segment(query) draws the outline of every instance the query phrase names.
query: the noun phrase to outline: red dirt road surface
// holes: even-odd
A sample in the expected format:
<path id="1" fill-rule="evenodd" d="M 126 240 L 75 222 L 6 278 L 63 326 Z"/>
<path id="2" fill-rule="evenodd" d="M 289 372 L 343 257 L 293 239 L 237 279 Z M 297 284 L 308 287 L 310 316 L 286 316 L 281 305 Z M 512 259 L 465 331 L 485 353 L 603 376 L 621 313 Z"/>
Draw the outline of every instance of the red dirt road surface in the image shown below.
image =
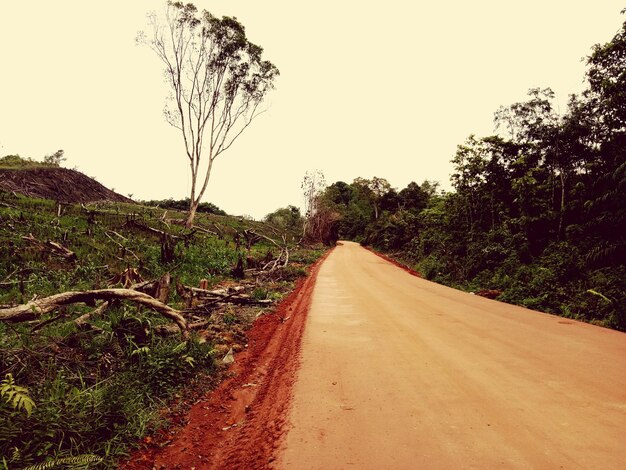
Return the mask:
<path id="1" fill-rule="evenodd" d="M 248 346 L 246 350 L 235 355 L 235 362 L 229 370 L 231 377 L 222 382 L 215 390 L 193 405 L 183 427 L 147 439 L 150 444 L 132 454 L 128 461 L 122 464 L 121 468 L 126 470 L 161 469 L 256 469 L 267 468 L 274 459 L 275 450 L 284 431 L 289 401 L 297 367 L 297 357 L 317 272 L 324 258 L 312 267 L 310 277 L 301 280 L 295 289 L 276 310 L 257 319 L 247 336 Z"/>
<path id="2" fill-rule="evenodd" d="M 319 271 L 301 349 L 301 364 L 294 386 L 289 415 L 289 429 L 271 466 L 290 469 L 486 469 L 498 468 L 569 469 L 626 469 L 626 334 L 533 311 L 453 290 L 412 276 L 355 244 L 345 242 L 331 253 Z"/>

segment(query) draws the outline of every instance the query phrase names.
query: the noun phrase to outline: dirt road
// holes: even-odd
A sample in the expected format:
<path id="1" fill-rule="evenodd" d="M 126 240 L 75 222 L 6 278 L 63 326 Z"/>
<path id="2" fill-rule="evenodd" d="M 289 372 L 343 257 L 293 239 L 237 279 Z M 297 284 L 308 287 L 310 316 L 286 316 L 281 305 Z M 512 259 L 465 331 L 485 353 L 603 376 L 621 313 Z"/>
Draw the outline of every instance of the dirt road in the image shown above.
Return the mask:
<path id="1" fill-rule="evenodd" d="M 332 252 L 320 269 L 302 343 L 301 364 L 296 380 L 289 419 L 291 424 L 275 464 L 278 468 L 301 469 L 412 469 L 466 468 L 626 469 L 626 334 L 481 298 L 418 279 L 355 244 L 345 243 Z"/>

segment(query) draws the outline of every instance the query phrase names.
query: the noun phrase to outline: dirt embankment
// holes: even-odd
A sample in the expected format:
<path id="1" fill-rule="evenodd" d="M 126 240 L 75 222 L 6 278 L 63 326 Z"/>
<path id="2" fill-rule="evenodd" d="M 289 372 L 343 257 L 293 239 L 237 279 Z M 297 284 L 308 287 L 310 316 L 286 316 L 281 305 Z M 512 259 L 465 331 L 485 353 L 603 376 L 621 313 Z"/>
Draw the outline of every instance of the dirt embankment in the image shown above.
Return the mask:
<path id="1" fill-rule="evenodd" d="M 153 469 L 251 469 L 266 468 L 273 459 L 281 436 L 285 431 L 287 414 L 298 364 L 299 349 L 317 273 L 324 256 L 311 269 L 310 276 L 300 281 L 295 289 L 279 306 L 275 311 L 258 318 L 249 333 L 247 348 L 235 356 L 235 362 L 229 370 L 229 377 L 203 399 L 194 404 L 191 409 L 185 426 L 157 439 L 149 439 L 150 444 L 132 455 L 128 462 L 120 467 L 126 470 Z"/>
<path id="2" fill-rule="evenodd" d="M 75 170 L 60 168 L 27 168 L 25 169 L 0 169 L 0 191 L 12 192 L 35 198 L 51 199 L 66 204 L 76 204 L 103 201 L 132 203 L 132 200 L 113 191 L 91 178 Z"/>

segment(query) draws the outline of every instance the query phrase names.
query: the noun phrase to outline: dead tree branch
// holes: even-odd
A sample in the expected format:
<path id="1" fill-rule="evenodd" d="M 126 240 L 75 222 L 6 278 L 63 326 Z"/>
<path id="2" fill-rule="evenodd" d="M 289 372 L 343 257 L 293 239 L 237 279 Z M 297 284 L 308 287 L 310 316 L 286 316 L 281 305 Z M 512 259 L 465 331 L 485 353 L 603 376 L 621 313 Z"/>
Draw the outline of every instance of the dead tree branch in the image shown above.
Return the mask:
<path id="1" fill-rule="evenodd" d="M 139 257 L 131 250 L 129 249 L 121 243 L 116 240 L 111 236 L 110 237 L 109 233 L 112 233 L 126 240 L 124 237 L 113 231 L 105 231 L 105 236 L 106 236 L 114 243 L 119 246 L 122 250 L 122 259 L 126 252 L 130 253 L 137 261 L 140 261 Z"/>
<path id="2" fill-rule="evenodd" d="M 180 237 L 169 233 L 164 231 L 159 230 L 144 224 L 140 223 L 133 219 L 130 219 L 124 224 L 128 227 L 133 227 L 159 236 L 160 237 L 168 237 L 176 240 L 180 239 Z"/>
<path id="3" fill-rule="evenodd" d="M 204 313 L 208 312 L 210 308 L 219 303 L 229 303 L 241 305 L 268 305 L 273 302 L 270 300 L 259 300 L 247 294 L 244 294 L 245 286 L 237 286 L 226 289 L 220 289 L 208 290 L 197 288 L 184 286 L 179 284 L 177 287 L 179 295 L 187 299 L 188 308 L 184 311 L 191 314 L 200 311 Z M 192 299 L 197 299 L 204 302 L 192 307 Z"/>
<path id="4" fill-rule="evenodd" d="M 35 238 L 32 233 L 27 236 L 21 236 L 22 239 L 31 243 L 36 246 L 43 251 L 47 251 L 53 254 L 64 258 L 69 261 L 74 261 L 77 259 L 77 255 L 72 251 L 58 243 L 47 240 L 45 243 Z"/>
<path id="5" fill-rule="evenodd" d="M 147 307 L 157 312 L 176 323 L 184 338 L 188 338 L 188 329 L 187 322 L 179 311 L 174 309 L 146 294 L 130 289 L 101 289 L 81 292 L 70 291 L 31 301 L 25 304 L 7 308 L 0 309 L 0 321 L 12 323 L 31 320 L 53 311 L 62 306 L 77 303 L 85 303 L 92 306 L 96 300 L 127 300 Z"/>
<path id="6" fill-rule="evenodd" d="M 73 321 L 78 329 L 96 329 L 87 322 L 93 317 L 99 316 L 103 314 L 108 310 L 110 303 L 109 301 L 105 301 L 98 307 L 92 311 L 84 314 L 78 317 Z"/>
<path id="7" fill-rule="evenodd" d="M 173 325 L 159 325 L 154 328 L 154 332 L 158 335 L 162 336 L 166 336 L 177 333 L 177 328 Z M 194 322 L 188 324 L 188 330 L 197 330 L 209 325 L 210 321 L 208 320 L 204 320 L 202 321 Z"/>
<path id="8" fill-rule="evenodd" d="M 220 235 L 216 232 L 200 227 L 196 225 L 193 225 L 193 229 L 209 235 L 217 236 Z"/>

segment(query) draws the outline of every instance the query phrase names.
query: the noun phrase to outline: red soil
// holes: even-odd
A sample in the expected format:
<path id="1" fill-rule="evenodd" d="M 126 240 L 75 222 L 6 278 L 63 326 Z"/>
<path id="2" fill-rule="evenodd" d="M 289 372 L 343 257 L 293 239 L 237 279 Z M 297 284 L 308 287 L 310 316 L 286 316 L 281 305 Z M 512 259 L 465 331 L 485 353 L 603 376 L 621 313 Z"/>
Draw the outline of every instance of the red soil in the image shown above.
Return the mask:
<path id="1" fill-rule="evenodd" d="M 136 451 L 121 468 L 129 470 L 150 469 L 249 469 L 266 468 L 273 460 L 279 439 L 285 430 L 286 418 L 298 364 L 300 345 L 317 273 L 324 256 L 311 269 L 310 276 L 299 281 L 295 289 L 274 311 L 257 319 L 248 334 L 248 348 L 235 356 L 235 362 L 229 370 L 230 377 L 223 381 L 215 390 L 193 405 L 187 417 L 187 424 L 178 430 L 167 445 L 158 445 L 153 440 L 149 447 Z"/>

